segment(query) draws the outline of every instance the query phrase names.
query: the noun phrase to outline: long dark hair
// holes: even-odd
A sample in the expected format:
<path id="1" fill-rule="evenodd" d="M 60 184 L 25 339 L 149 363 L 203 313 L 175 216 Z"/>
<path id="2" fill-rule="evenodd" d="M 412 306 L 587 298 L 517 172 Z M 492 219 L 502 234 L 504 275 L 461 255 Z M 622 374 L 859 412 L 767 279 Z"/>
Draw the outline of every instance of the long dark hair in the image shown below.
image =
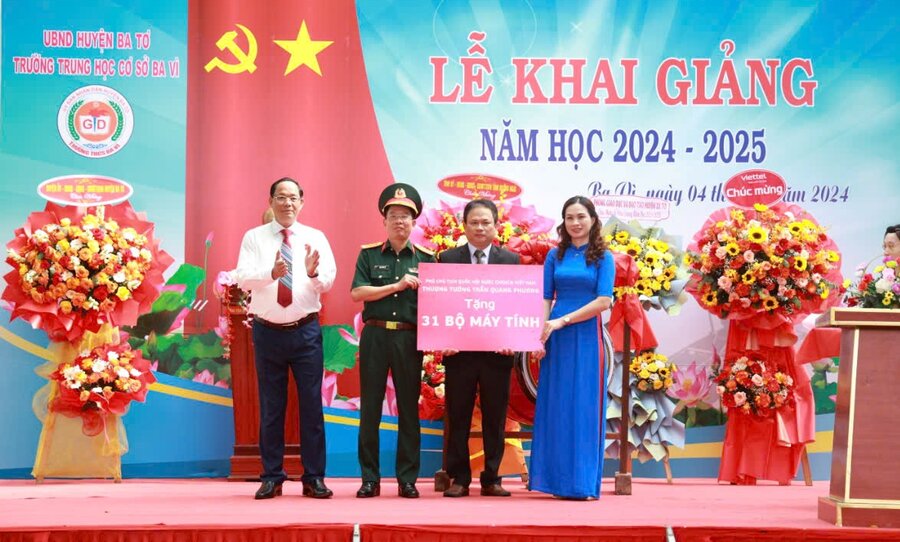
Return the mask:
<path id="1" fill-rule="evenodd" d="M 607 244 L 601 233 L 602 224 L 598 216 L 594 205 L 591 200 L 583 196 L 574 196 L 565 201 L 562 212 L 563 223 L 557 227 L 557 231 L 560 241 L 558 247 L 558 259 L 562 260 L 566 251 L 572 244 L 572 239 L 565 227 L 565 219 L 566 211 L 571 205 L 579 204 L 585 207 L 589 215 L 594 221 L 589 233 L 588 240 L 588 245 L 585 256 L 585 259 L 588 264 L 596 264 L 604 255 L 607 248 Z"/>

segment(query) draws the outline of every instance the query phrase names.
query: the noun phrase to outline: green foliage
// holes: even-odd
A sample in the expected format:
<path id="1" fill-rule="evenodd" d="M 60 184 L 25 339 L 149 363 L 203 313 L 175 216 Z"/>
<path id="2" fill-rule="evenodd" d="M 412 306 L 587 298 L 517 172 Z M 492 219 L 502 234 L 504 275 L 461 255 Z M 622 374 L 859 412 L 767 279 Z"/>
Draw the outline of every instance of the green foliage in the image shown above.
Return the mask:
<path id="1" fill-rule="evenodd" d="M 825 362 L 819 362 L 812 364 L 813 372 L 811 378 L 811 382 L 814 398 L 816 414 L 825 414 L 835 412 L 835 404 L 831 397 L 837 394 L 837 382 L 828 383 L 827 377 L 828 373 L 836 374 L 839 369 L 839 358 L 835 358 Z"/>
<path id="2" fill-rule="evenodd" d="M 212 374 L 215 381 L 224 381 L 231 385 L 231 371 L 230 360 L 224 357 L 225 351 L 221 340 L 214 331 L 185 336 L 182 332 L 170 332 L 178 317 L 188 311 L 197 296 L 196 291 L 205 279 L 205 269 L 184 263 L 167 282 L 169 286 L 175 285 L 183 286 L 183 291 L 165 291 L 154 302 L 149 312 L 140 316 L 135 326 L 121 328 L 129 334 L 128 341 L 132 348 L 139 349 L 147 360 L 158 362 L 157 371 L 190 380 L 205 370 Z"/>
<path id="3" fill-rule="evenodd" d="M 725 425 L 725 416 L 718 408 L 714 408 L 702 402 L 696 407 L 689 407 L 685 408 L 676 414 L 675 418 L 685 423 L 685 428 L 692 427 L 717 426 Z"/>
<path id="4" fill-rule="evenodd" d="M 327 325 L 322 327 L 324 356 L 325 360 L 325 369 L 339 374 L 346 370 L 354 367 L 356 363 L 356 355 L 358 351 L 358 347 L 346 341 L 340 334 L 338 330 L 343 329 L 352 332 L 352 327 L 345 325 Z"/>

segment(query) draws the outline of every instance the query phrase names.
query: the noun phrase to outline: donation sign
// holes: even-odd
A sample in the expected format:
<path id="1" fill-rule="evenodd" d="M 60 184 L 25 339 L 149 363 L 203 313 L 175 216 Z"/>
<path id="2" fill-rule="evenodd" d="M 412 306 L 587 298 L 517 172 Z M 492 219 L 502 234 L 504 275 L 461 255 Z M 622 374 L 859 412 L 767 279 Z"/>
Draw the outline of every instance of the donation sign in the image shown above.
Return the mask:
<path id="1" fill-rule="evenodd" d="M 501 350 L 532 351 L 541 349 L 540 335 L 543 324 L 543 266 L 519 265 L 429 264 L 419 264 L 418 332 L 417 343 L 419 350 L 497 351 Z"/>

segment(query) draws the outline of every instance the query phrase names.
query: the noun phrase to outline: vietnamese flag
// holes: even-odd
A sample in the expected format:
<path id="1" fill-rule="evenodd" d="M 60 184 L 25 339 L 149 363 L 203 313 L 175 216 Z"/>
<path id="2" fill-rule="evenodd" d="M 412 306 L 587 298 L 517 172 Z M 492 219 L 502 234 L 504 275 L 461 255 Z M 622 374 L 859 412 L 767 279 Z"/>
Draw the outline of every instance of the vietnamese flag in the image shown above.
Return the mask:
<path id="1" fill-rule="evenodd" d="M 360 307 L 350 302 L 349 289 L 360 244 L 382 240 L 385 235 L 376 202 L 382 188 L 393 181 L 374 112 L 364 64 L 354 2 L 347 0 L 273 0 L 265 2 L 238 0 L 199 0 L 189 2 L 189 60 L 185 261 L 199 266 L 203 261 L 207 232 L 216 233 L 208 260 L 207 290 L 220 271 L 235 268 L 243 232 L 260 224 L 268 203 L 268 186 L 282 176 L 294 177 L 304 188 L 305 204 L 297 220 L 325 232 L 336 257 L 338 272 L 335 285 L 322 301 L 325 324 L 350 323 Z M 204 329 L 214 327 L 217 310 L 206 310 Z"/>

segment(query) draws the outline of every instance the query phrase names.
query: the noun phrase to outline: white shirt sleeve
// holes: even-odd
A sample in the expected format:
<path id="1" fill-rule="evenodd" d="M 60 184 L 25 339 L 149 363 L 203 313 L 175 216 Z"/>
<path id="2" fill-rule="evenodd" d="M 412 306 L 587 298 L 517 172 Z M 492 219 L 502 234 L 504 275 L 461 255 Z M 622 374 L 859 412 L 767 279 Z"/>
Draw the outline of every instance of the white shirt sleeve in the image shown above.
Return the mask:
<path id="1" fill-rule="evenodd" d="M 324 234 L 317 231 L 314 248 L 319 251 L 319 257 L 318 276 L 310 279 L 313 287 L 317 293 L 321 294 L 330 290 L 334 283 L 336 276 L 336 264 L 332 250 L 328 241 Z"/>
<path id="2" fill-rule="evenodd" d="M 261 252 L 260 242 L 257 228 L 245 233 L 241 245 L 238 260 L 237 267 L 233 273 L 235 279 L 239 287 L 246 291 L 262 288 L 275 282 L 271 275 L 275 256 L 274 251 L 270 258 L 264 258 Z M 271 264 L 268 263 L 271 258 Z"/>

